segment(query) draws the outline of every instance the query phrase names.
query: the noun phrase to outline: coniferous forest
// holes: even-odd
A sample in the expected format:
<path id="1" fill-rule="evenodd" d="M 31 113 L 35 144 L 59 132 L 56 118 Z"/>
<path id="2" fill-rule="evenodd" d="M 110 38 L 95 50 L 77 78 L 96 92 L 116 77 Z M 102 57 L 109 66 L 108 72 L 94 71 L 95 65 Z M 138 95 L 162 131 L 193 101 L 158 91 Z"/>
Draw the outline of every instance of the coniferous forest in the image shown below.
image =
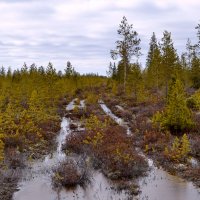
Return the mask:
<path id="1" fill-rule="evenodd" d="M 28 67 L 25 62 L 21 68 L 14 69 L 1 67 L 0 73 L 0 199 L 4 200 L 47 199 L 110 199 L 144 199 L 143 193 L 153 199 L 151 192 L 156 192 L 151 189 L 145 193 L 145 188 L 152 184 L 156 184 L 158 188 L 170 184 L 178 189 L 168 194 L 168 199 L 180 199 L 175 195 L 179 188 L 183 192 L 183 199 L 199 199 L 200 177 L 200 23 L 195 27 L 197 43 L 192 44 L 189 38 L 186 42 L 185 51 L 178 55 L 171 32 L 164 30 L 161 41 L 157 40 L 156 33 L 153 32 L 149 42 L 149 48 L 145 66 L 140 65 L 140 57 L 142 53 L 140 35 L 124 16 L 116 30 L 118 39 L 109 53 L 112 59 L 107 70 L 107 76 L 101 76 L 97 74 L 80 74 L 68 60 L 64 71 L 57 71 L 55 66 L 49 62 L 47 66 L 38 66 L 34 63 Z M 158 172 L 162 175 L 157 182 L 150 176 L 153 168 L 156 178 Z M 91 196 L 81 196 L 85 189 Z M 141 180 L 146 180 L 146 184 L 141 184 Z M 183 185 L 182 181 L 192 185 Z M 103 186 L 97 186 L 99 182 Z M 43 188 L 45 182 L 47 186 Z M 166 192 L 171 192 L 166 188 Z"/>

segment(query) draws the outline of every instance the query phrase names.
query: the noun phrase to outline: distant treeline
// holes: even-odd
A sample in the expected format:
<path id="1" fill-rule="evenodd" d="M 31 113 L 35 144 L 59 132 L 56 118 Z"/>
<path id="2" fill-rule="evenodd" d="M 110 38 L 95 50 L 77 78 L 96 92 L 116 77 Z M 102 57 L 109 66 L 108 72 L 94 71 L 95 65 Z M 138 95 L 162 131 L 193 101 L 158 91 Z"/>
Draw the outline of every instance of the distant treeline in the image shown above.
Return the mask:
<path id="1" fill-rule="evenodd" d="M 111 77 L 119 83 L 124 84 L 124 90 L 130 90 L 134 88 L 135 92 L 138 91 L 138 88 L 142 88 L 153 89 L 158 91 L 164 88 L 166 93 L 168 92 L 169 81 L 175 77 L 179 79 L 184 83 L 185 87 L 192 87 L 198 89 L 200 86 L 200 24 L 196 27 L 198 40 L 197 44 L 192 44 L 189 38 L 186 45 L 186 51 L 179 56 L 175 47 L 172 40 L 171 33 L 167 31 L 164 31 L 162 39 L 158 43 L 155 33 L 153 33 L 149 44 L 149 49 L 146 61 L 146 65 L 143 70 L 140 64 L 139 65 L 138 59 L 141 55 L 140 40 L 137 32 L 133 29 L 133 25 L 129 25 L 125 16 L 123 19 L 119 25 L 118 34 L 120 38 L 116 43 L 116 48 L 110 52 L 113 59 L 120 58 L 120 61 L 117 63 L 110 63 L 108 74 Z M 131 64 L 131 60 L 135 57 L 135 62 Z"/>

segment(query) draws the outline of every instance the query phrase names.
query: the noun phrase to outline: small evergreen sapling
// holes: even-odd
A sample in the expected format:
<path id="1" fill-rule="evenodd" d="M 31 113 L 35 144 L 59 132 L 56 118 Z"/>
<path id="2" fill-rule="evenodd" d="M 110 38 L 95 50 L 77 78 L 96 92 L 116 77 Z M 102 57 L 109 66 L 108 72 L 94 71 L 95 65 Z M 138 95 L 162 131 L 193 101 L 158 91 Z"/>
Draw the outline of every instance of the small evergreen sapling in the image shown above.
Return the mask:
<path id="1" fill-rule="evenodd" d="M 173 83 L 170 88 L 166 106 L 164 112 L 160 113 L 158 112 L 153 118 L 154 125 L 155 124 L 159 124 L 162 129 L 167 129 L 171 131 L 171 133 L 179 133 L 184 130 L 188 128 L 191 128 L 194 124 L 191 117 L 191 113 L 188 107 L 187 108 L 185 93 L 183 87 L 183 86 L 180 80 L 176 79 Z"/>

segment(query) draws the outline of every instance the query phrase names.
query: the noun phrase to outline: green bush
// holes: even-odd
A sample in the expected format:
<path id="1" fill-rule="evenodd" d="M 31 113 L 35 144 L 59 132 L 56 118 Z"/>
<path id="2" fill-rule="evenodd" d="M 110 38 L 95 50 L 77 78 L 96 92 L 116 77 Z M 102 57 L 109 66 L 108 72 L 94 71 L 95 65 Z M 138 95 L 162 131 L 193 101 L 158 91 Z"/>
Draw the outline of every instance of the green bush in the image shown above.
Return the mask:
<path id="1" fill-rule="evenodd" d="M 185 133 L 180 140 L 179 138 L 178 140 L 178 136 L 177 138 L 176 136 L 171 147 L 170 148 L 166 147 L 165 148 L 164 155 L 169 159 L 176 162 L 187 162 L 188 158 L 189 158 L 189 154 L 191 150 L 190 147 L 190 143 L 187 135 Z"/>
<path id="2" fill-rule="evenodd" d="M 191 117 L 191 113 L 188 107 L 187 108 L 185 93 L 181 81 L 177 79 L 177 80 L 174 81 L 169 93 L 167 104 L 164 111 L 162 113 L 158 112 L 154 115 L 153 120 L 154 124 L 159 124 L 159 126 L 163 129 L 167 129 L 171 131 L 173 133 L 178 133 L 184 130 L 193 126 L 194 124 Z"/>
<path id="3" fill-rule="evenodd" d="M 98 95 L 97 95 L 93 93 L 89 93 L 87 96 L 86 103 L 91 104 L 96 104 L 97 103 L 99 98 Z"/>
<path id="4" fill-rule="evenodd" d="M 197 92 L 193 95 L 187 99 L 187 106 L 192 109 L 196 110 L 200 110 L 200 92 L 199 91 Z"/>

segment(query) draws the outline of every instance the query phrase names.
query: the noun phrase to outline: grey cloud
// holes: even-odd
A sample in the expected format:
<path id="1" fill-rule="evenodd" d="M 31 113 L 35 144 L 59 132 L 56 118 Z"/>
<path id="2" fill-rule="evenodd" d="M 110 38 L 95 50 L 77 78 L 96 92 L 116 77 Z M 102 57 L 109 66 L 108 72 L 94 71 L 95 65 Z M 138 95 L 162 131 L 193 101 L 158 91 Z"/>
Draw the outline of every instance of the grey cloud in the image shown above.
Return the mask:
<path id="1" fill-rule="evenodd" d="M 91 9 L 86 7 L 84 11 L 81 7 L 77 7 L 77 1 L 36 0 L 14 0 L 10 1 L 0 1 L 8 5 L 9 14 L 5 11 L 0 12 L 0 19 L 2 14 L 6 20 L 1 22 L 0 33 L 0 65 L 11 66 L 15 67 L 23 65 L 24 61 L 30 64 L 34 61 L 38 66 L 42 65 L 46 66 L 49 61 L 53 62 L 55 66 L 59 70 L 65 67 L 67 60 L 70 60 L 75 67 L 82 73 L 94 71 L 105 75 L 110 59 L 110 49 L 115 48 L 115 42 L 118 38 L 117 31 L 122 16 L 127 16 L 129 23 L 133 24 L 141 39 L 141 45 L 143 55 L 139 61 L 144 65 L 148 48 L 149 41 L 153 31 L 155 32 L 159 40 L 162 36 L 162 34 L 165 29 L 172 32 L 172 36 L 174 40 L 175 46 L 181 52 L 185 49 L 186 38 L 195 38 L 195 32 L 194 27 L 198 22 L 192 16 L 193 12 L 189 6 L 187 12 L 191 12 L 191 15 L 183 15 L 186 13 L 174 3 L 164 7 L 159 7 L 154 0 L 150 2 L 146 0 L 142 1 L 136 5 L 125 6 L 121 7 L 116 4 L 104 4 L 107 6 Z M 67 11 L 62 15 L 55 9 L 58 3 L 62 6 L 68 5 L 68 3 L 73 4 L 72 10 Z M 12 11 L 16 14 L 16 18 L 10 18 Z M 200 14 L 195 10 L 195 16 L 200 18 Z M 89 4 L 87 0 L 82 0 L 83 3 Z"/>

